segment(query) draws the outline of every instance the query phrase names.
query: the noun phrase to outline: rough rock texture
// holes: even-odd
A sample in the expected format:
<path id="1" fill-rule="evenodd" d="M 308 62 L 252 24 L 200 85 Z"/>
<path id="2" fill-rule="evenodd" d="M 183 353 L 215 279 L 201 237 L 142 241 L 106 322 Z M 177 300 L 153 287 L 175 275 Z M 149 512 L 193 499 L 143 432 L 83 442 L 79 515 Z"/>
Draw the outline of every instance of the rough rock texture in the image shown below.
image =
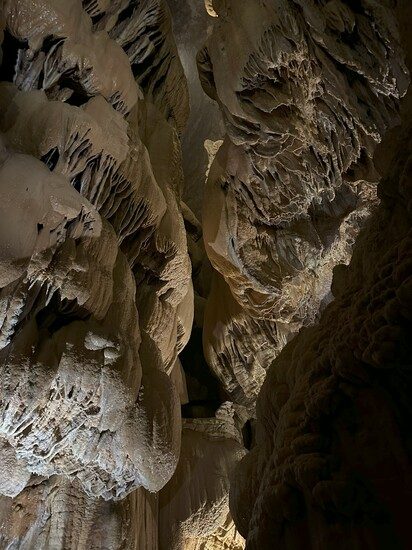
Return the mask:
<path id="1" fill-rule="evenodd" d="M 2 68 L 2 80 L 12 79 L 21 89 L 28 90 L 42 88 L 51 96 L 63 100 L 70 100 L 76 103 L 89 96 L 102 95 L 114 108 L 122 113 L 128 112 L 137 101 L 138 91 L 127 56 L 120 46 L 110 38 L 106 32 L 95 32 L 92 21 L 83 9 L 81 1 L 65 2 L 58 0 L 3 0 L 3 15 L 6 25 L 6 33 L 2 45 L 5 62 Z"/>
<path id="2" fill-rule="evenodd" d="M 269 320 L 257 320 L 246 314 L 243 309 L 235 299 L 223 277 L 214 271 L 211 290 L 206 303 L 203 336 L 205 344 L 205 357 L 208 363 L 216 373 L 234 402 L 243 404 L 253 413 L 258 393 L 265 378 L 267 366 L 270 365 L 286 342 L 286 335 L 280 334 L 280 324 Z M 273 341 L 278 345 L 267 345 Z M 287 329 L 292 331 L 292 326 Z"/>
<path id="3" fill-rule="evenodd" d="M 403 112 L 403 124 L 388 134 L 376 155 L 377 167 L 384 175 L 378 191 L 381 203 L 358 238 L 350 265 L 336 267 L 332 287 L 334 300 L 323 312 L 319 324 L 303 330 L 282 352 L 272 364 L 258 400 L 257 445 L 236 469 L 231 490 L 231 507 L 238 528 L 247 539 L 247 548 L 409 548 L 412 542 L 407 511 L 412 488 L 410 477 L 411 466 L 410 405 L 412 354 L 411 342 L 412 264 L 412 199 L 411 98 L 409 93 Z M 411 17 L 411 6 L 404 2 L 401 23 Z M 409 30 L 404 27 L 405 36 L 411 46 Z"/>
<path id="4" fill-rule="evenodd" d="M 403 128 L 386 133 L 399 122 L 399 104 L 410 82 L 397 29 L 401 27 L 408 67 L 411 63 L 409 0 L 198 0 L 0 0 L 0 463 L 0 547 L 9 550 L 226 550 L 288 548 L 409 548 L 410 449 L 410 398 L 412 273 L 411 96 L 402 104 Z M 203 223 L 196 218 L 204 194 Z"/>
<path id="5" fill-rule="evenodd" d="M 190 401 L 184 373 L 178 357 L 190 337 L 195 307 L 191 271 L 199 262 L 196 243 L 202 234 L 198 221 L 182 201 L 184 189 L 180 138 L 188 117 L 188 89 L 172 33 L 170 10 L 162 0 L 117 1 L 5 0 L 0 3 L 2 59 L 0 71 L 0 451 L 3 468 L 0 478 L 0 547 L 12 549 L 158 549 L 160 532 L 181 531 L 180 542 L 194 548 L 242 548 L 243 542 L 229 514 L 229 474 L 244 452 L 239 432 L 229 431 L 230 413 L 219 412 L 219 420 L 192 420 L 193 428 L 182 432 L 188 458 L 202 452 L 206 466 L 216 470 L 212 479 L 201 469 L 193 472 L 182 489 L 179 471 L 171 483 L 179 499 L 187 499 L 180 511 L 197 530 L 189 538 L 172 514 L 159 514 L 158 497 L 147 491 L 158 491 L 171 479 L 179 460 L 182 431 L 180 405 Z M 184 452 L 178 464 L 187 464 Z M 201 483 L 208 491 L 198 492 Z"/>
<path id="6" fill-rule="evenodd" d="M 411 324 L 412 276 L 411 197 L 411 166 L 410 129 L 402 135 L 397 153 L 380 188 L 382 203 L 357 242 L 350 268 L 338 267 L 332 288 L 336 299 L 326 309 L 318 326 L 302 331 L 283 351 L 271 366 L 258 401 L 258 443 L 237 470 L 232 495 L 232 510 L 241 533 L 248 538 L 247 548 L 308 548 L 308 539 L 312 548 L 409 547 L 412 541 L 406 513 L 410 493 L 411 443 L 409 424 L 410 414 Z"/>
<path id="7" fill-rule="evenodd" d="M 211 168 L 205 193 L 203 228 L 206 251 L 214 267 L 224 278 L 241 310 L 232 303 L 222 316 L 212 295 L 205 337 L 205 353 L 211 366 L 233 398 L 248 406 L 255 401 L 263 375 L 257 348 L 259 340 L 269 342 L 272 355 L 283 346 L 289 334 L 314 321 L 320 308 L 329 300 L 332 269 L 338 263 L 348 263 L 355 238 L 376 200 L 375 186 L 378 176 L 370 160 L 386 129 L 398 121 L 398 99 L 404 95 L 409 81 L 401 50 L 393 11 L 385 3 L 366 0 L 361 2 L 278 0 L 269 3 L 259 0 L 218 0 L 206 3 L 210 13 L 216 16 L 213 31 L 198 58 L 200 77 L 206 93 L 218 102 L 225 120 L 227 135 Z M 244 345 L 232 336 L 236 331 L 244 336 Z M 244 334 L 249 332 L 256 335 L 252 344 Z M 239 364 L 244 352 L 248 360 Z"/>
<path id="8" fill-rule="evenodd" d="M 166 0 L 124 0 L 120 2 L 110 2 L 103 15 L 103 9 L 97 10 L 93 1 L 88 3 L 93 6 L 93 15 L 99 19 L 95 26 L 99 30 L 105 28 L 109 33 L 110 37 L 123 47 L 128 56 L 132 70 L 137 82 L 143 89 L 146 99 L 155 104 L 169 122 L 176 127 L 179 132 L 183 131 L 189 115 L 189 100 L 187 84 L 172 32 L 171 17 Z"/>
<path id="9" fill-rule="evenodd" d="M 217 412 L 215 418 L 205 419 L 185 419 L 183 425 L 181 453 L 178 466 L 173 477 L 160 493 L 159 508 L 160 525 L 159 530 L 159 550 L 216 550 L 220 549 L 241 550 L 244 546 L 243 538 L 236 531 L 229 510 L 229 477 L 235 465 L 245 454 L 242 438 L 237 425 L 238 415 L 232 404 L 226 403 Z"/>
<path id="10" fill-rule="evenodd" d="M 125 550 L 139 550 L 143 548 L 157 550 L 157 496 L 146 493 L 144 489 L 138 489 L 121 502 L 116 503 L 92 499 L 86 496 L 77 484 L 54 476 L 47 481 L 35 480 L 15 499 L 0 497 L 0 548 L 29 550 L 41 548 L 59 549 L 94 550 L 108 549 Z"/>
<path id="11" fill-rule="evenodd" d="M 189 338 L 193 315 L 193 290 L 181 201 L 183 183 L 178 132 L 185 122 L 188 106 L 185 81 L 171 32 L 169 12 L 162 2 L 81 2 L 6 0 L 1 4 L 3 62 L 0 69 L 0 188 L 1 232 L 0 249 L 0 426 L 2 459 L 15 479 L 11 488 L 5 470 L 0 485 L 4 495 L 15 496 L 29 482 L 30 474 L 55 479 L 58 487 L 70 487 L 78 500 L 95 498 L 120 499 L 139 486 L 157 492 L 172 476 L 180 454 L 181 420 L 178 392 L 170 377 L 178 355 Z M 42 545 L 53 547 L 53 540 L 46 537 Z M 32 488 L 24 492 L 30 501 Z"/>
<path id="12" fill-rule="evenodd" d="M 179 54 L 188 83 L 190 99 L 190 114 L 182 136 L 183 167 L 185 178 L 184 199 L 200 220 L 201 214 L 205 183 L 205 174 L 208 164 L 207 141 L 221 140 L 225 133 L 223 121 L 217 104 L 204 93 L 198 74 L 196 59 L 197 53 L 203 46 L 205 41 L 213 26 L 213 21 L 208 15 L 201 0 L 167 0 L 171 10 L 173 21 L 173 27 Z"/>

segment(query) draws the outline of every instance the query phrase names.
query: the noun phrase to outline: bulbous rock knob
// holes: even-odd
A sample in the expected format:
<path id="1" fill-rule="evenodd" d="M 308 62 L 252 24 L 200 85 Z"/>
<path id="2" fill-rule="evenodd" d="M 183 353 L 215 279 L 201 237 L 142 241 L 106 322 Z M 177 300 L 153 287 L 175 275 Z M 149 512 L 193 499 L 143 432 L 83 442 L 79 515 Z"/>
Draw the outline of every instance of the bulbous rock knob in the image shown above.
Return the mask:
<path id="1" fill-rule="evenodd" d="M 213 17 L 218 17 L 218 14 L 215 9 L 214 2 L 213 0 L 205 0 L 205 7 L 208 14 Z"/>

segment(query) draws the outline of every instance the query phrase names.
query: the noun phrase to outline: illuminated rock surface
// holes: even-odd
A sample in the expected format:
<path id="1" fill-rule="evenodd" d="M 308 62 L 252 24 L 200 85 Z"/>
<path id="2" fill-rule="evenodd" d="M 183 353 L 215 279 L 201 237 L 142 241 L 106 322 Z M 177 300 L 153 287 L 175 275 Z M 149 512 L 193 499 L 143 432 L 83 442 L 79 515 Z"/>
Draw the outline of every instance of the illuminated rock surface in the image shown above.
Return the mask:
<path id="1" fill-rule="evenodd" d="M 412 274 L 411 203 L 411 102 L 408 90 L 412 50 L 408 25 L 412 15 L 408 0 L 178 0 L 0 0 L 0 507 L 0 548 L 11 550 L 243 550 L 358 548 L 407 548 L 412 545 L 408 517 L 410 488 L 410 398 Z"/>

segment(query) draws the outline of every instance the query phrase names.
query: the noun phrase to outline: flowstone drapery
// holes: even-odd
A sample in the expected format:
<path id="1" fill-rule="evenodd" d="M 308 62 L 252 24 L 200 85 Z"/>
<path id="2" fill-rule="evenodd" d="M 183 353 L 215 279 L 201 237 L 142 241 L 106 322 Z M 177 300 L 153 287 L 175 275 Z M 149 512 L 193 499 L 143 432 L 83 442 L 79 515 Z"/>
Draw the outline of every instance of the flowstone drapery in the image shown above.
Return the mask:
<path id="1" fill-rule="evenodd" d="M 405 94 L 409 80 L 400 45 L 394 12 L 379 2 L 320 2 L 241 0 L 216 0 L 206 5 L 217 14 L 212 34 L 198 56 L 199 73 L 205 92 L 219 103 L 228 133 L 211 167 L 205 193 L 203 227 L 206 252 L 213 266 L 223 277 L 231 292 L 223 313 L 212 290 L 205 334 L 205 353 L 212 368 L 234 400 L 253 408 L 267 367 L 289 338 L 303 326 L 313 323 L 319 312 L 330 299 L 330 287 L 333 268 L 340 263 L 348 263 L 357 234 L 376 202 L 376 184 L 379 178 L 371 160 L 376 147 L 386 130 L 398 122 L 399 99 Z"/>
<path id="2" fill-rule="evenodd" d="M 408 504 L 410 470 L 411 260 L 410 112 L 409 73 L 412 52 L 408 26 L 412 12 L 406 0 L 198 0 L 41 0 L 0 0 L 0 462 L 0 548 L 11 550 L 242 550 L 410 547 Z"/>

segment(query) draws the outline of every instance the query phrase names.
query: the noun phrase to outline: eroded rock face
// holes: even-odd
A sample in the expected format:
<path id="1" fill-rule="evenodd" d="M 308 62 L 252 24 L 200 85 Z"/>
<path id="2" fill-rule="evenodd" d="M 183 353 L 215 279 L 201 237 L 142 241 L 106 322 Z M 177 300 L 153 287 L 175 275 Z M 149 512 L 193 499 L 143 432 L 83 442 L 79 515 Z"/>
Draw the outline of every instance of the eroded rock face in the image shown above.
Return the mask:
<path id="1" fill-rule="evenodd" d="M 26 550 L 38 548 L 64 549 L 68 548 L 100 550 L 106 548 L 121 550 L 137 550 L 144 548 L 157 549 L 157 505 L 156 496 L 149 494 L 143 489 L 138 489 L 121 502 L 110 502 L 88 498 L 76 482 L 72 483 L 60 477 L 53 476 L 47 481 L 35 478 L 25 490 L 14 499 L 0 497 L 0 520 L 2 527 L 0 534 L 0 543 L 3 549 L 20 548 Z"/>
<path id="2" fill-rule="evenodd" d="M 209 14 L 210 35 L 197 60 L 201 83 L 210 98 L 200 102 L 189 66 L 187 84 L 173 34 L 168 0 L 0 0 L 0 461 L 0 546 L 8 549 L 233 550 L 249 549 L 411 546 L 407 515 L 410 471 L 409 401 L 411 270 L 410 124 L 390 135 L 372 163 L 374 151 L 388 129 L 399 121 L 399 102 L 410 82 L 399 40 L 393 1 L 207 0 L 198 8 Z M 185 193 L 181 141 L 188 156 L 194 133 L 193 183 Z M 179 35 L 186 53 L 198 48 L 203 23 Z M 207 173 L 202 225 L 195 217 L 203 192 L 194 192 Z M 219 107 L 227 131 L 224 140 L 215 116 Z M 383 167 L 387 175 L 380 185 L 380 207 L 375 186 Z M 186 134 L 190 91 L 193 110 Z M 396 144 L 390 164 L 388 143 Z M 352 262 L 347 264 L 360 231 Z"/>
<path id="3" fill-rule="evenodd" d="M 170 29 L 169 14 L 161 2 L 70 3 L 57 1 L 31 2 L 23 1 L 2 3 L 4 28 L 0 99 L 1 164 L 0 168 L 1 208 L 1 374 L 0 428 L 9 464 L 19 463 L 28 482 L 27 472 L 47 478 L 60 475 L 78 485 L 90 498 L 121 499 L 139 485 L 156 492 L 170 479 L 178 462 L 181 432 L 179 395 L 169 376 L 189 336 L 193 315 L 191 270 L 180 203 L 182 180 L 178 131 L 186 118 L 185 84 Z M 152 62 L 143 75 L 143 62 L 150 54 Z"/>
<path id="4" fill-rule="evenodd" d="M 407 427 L 410 415 L 411 322 L 412 278 L 411 142 L 410 115 L 409 110 L 405 124 L 389 135 L 387 143 L 377 156 L 387 157 L 387 149 L 398 143 L 379 189 L 381 204 L 359 237 L 349 267 L 341 266 L 336 271 L 332 287 L 335 299 L 325 310 L 318 325 L 304 330 L 287 346 L 272 364 L 258 400 L 258 432 L 257 445 L 239 467 L 233 485 L 232 508 L 238 528 L 247 539 L 247 548 L 326 548 L 411 546 L 411 536 L 405 512 L 410 492 L 410 432 Z"/>
<path id="5" fill-rule="evenodd" d="M 393 10 L 377 2 L 326 2 L 222 0 L 206 3 L 211 14 L 216 16 L 213 33 L 198 58 L 200 76 L 205 92 L 219 103 L 226 125 L 227 135 L 211 168 L 205 193 L 203 227 L 206 251 L 214 267 L 224 278 L 241 310 L 223 318 L 215 306 L 210 306 L 209 326 L 205 339 L 205 352 L 210 364 L 230 393 L 246 406 L 255 399 L 262 378 L 247 358 L 245 368 L 239 367 L 239 343 L 233 344 L 236 327 L 259 336 L 243 348 L 253 353 L 259 339 L 269 341 L 272 355 L 283 346 L 289 334 L 314 321 L 318 312 L 330 299 L 330 285 L 334 265 L 349 261 L 355 238 L 376 201 L 375 183 L 379 180 L 370 158 L 386 129 L 398 121 L 398 102 L 407 89 L 408 76 L 399 42 Z M 233 388 L 232 379 L 240 380 Z"/>
<path id="6" fill-rule="evenodd" d="M 94 32 L 92 21 L 83 9 L 81 0 L 75 0 L 69 3 L 58 0 L 41 0 L 34 2 L 27 0 L 4 0 L 2 8 L 7 30 L 3 42 L 3 53 L 7 60 L 6 66 L 3 66 L 3 80 L 12 79 L 21 88 L 27 90 L 41 88 L 53 97 L 78 103 L 88 97 L 99 94 L 112 104 L 115 109 L 123 113 L 130 111 L 138 98 L 138 90 L 132 74 L 127 56 L 120 46 L 110 38 L 106 32 Z"/>
<path id="7" fill-rule="evenodd" d="M 247 407 L 253 415 L 257 396 L 266 375 L 266 368 L 275 358 L 279 352 L 281 344 L 286 342 L 286 338 L 279 333 L 278 324 L 272 321 L 257 320 L 246 314 L 232 294 L 229 287 L 220 274 L 214 271 L 211 291 L 206 302 L 203 336 L 205 344 L 205 358 L 213 370 L 224 383 L 224 387 L 234 401 Z M 278 346 L 267 346 L 270 341 L 280 342 Z"/>
<path id="8" fill-rule="evenodd" d="M 246 454 L 237 422 L 238 415 L 232 404 L 226 403 L 217 412 L 215 418 L 185 419 L 183 424 L 181 453 L 179 463 L 173 477 L 160 493 L 159 508 L 160 525 L 159 530 L 159 550 L 177 550 L 181 549 L 200 550 L 226 548 L 232 550 L 241 550 L 244 546 L 243 538 L 236 531 L 229 510 L 229 478 L 236 464 Z"/>
<path id="9" fill-rule="evenodd" d="M 93 1 L 87 3 L 94 16 L 98 18 L 95 28 L 99 30 L 104 28 L 115 41 L 122 46 L 128 56 L 132 70 L 137 82 L 143 89 L 146 99 L 157 106 L 167 120 L 181 133 L 185 126 L 189 113 L 189 99 L 186 79 L 182 67 L 174 39 L 169 8 L 165 0 L 126 0 L 121 2 L 110 2 L 107 6 L 97 9 Z"/>
<path id="10" fill-rule="evenodd" d="M 184 200 L 200 220 L 201 218 L 203 195 L 205 184 L 205 175 L 208 165 L 208 153 L 206 149 L 207 142 L 220 140 L 225 133 L 224 125 L 217 103 L 210 98 L 204 93 L 198 74 L 196 59 L 197 53 L 202 47 L 213 27 L 214 20 L 207 14 L 202 1 L 184 0 L 167 0 L 172 16 L 174 34 L 187 81 L 190 97 L 190 113 L 184 130 L 181 135 L 182 143 L 183 168 L 185 177 Z"/>

